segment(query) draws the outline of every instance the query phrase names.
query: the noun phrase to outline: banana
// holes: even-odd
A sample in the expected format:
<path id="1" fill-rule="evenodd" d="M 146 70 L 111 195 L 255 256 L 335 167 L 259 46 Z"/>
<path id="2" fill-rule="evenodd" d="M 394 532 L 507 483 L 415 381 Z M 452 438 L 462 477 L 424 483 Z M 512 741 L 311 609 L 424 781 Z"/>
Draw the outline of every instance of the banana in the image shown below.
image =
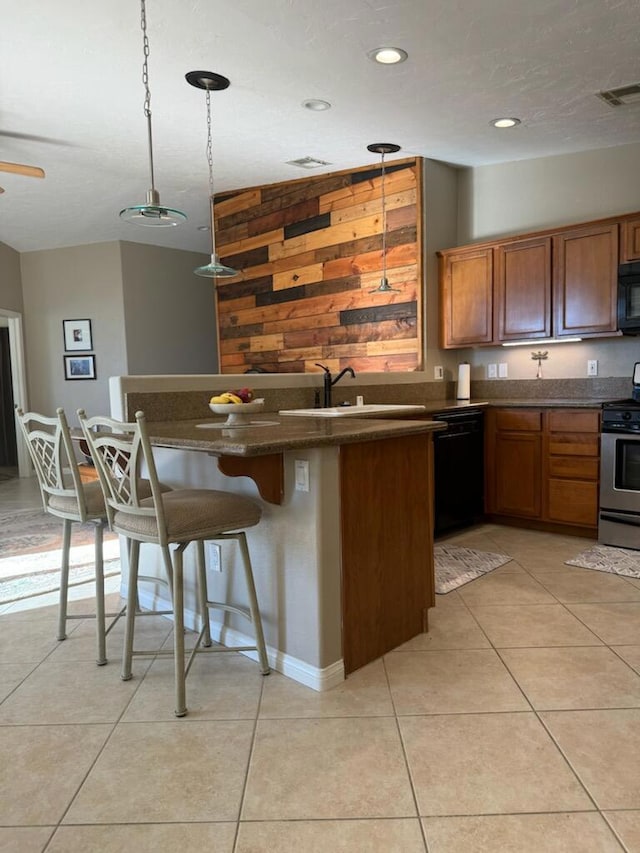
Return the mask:
<path id="1" fill-rule="evenodd" d="M 242 399 L 234 393 L 230 392 L 225 392 L 225 393 L 211 397 L 210 402 L 214 404 L 242 404 Z"/>

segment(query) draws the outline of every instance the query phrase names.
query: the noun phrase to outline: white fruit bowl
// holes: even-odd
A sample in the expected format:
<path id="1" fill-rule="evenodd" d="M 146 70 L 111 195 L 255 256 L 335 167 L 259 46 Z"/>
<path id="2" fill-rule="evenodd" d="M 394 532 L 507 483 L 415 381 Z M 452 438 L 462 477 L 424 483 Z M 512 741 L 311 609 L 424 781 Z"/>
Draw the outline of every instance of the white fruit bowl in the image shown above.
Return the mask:
<path id="1" fill-rule="evenodd" d="M 251 416 L 261 412 L 264 408 L 264 399 L 256 399 L 248 403 L 237 404 L 231 403 L 227 404 L 209 403 L 209 407 L 214 414 L 223 415 L 227 415 L 226 425 L 240 425 L 249 423 Z"/>

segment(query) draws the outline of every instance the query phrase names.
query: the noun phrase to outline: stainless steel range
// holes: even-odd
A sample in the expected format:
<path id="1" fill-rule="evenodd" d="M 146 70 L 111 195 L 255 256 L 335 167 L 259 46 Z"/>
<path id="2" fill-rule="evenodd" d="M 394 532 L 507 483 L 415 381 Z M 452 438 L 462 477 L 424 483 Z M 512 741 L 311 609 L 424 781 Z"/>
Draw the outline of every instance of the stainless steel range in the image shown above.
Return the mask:
<path id="1" fill-rule="evenodd" d="M 603 544 L 640 550 L 640 394 L 636 394 L 636 377 L 640 378 L 640 372 L 636 369 L 634 373 L 634 394 L 632 399 L 610 402 L 603 405 L 602 420 L 598 541 Z"/>

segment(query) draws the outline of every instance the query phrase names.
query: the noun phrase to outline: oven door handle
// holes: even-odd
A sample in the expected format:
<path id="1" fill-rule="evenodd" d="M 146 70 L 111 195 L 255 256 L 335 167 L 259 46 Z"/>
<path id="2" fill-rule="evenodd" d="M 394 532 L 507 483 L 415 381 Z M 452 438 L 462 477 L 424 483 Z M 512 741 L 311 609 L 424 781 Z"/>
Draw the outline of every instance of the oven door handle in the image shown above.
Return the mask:
<path id="1" fill-rule="evenodd" d="M 606 521 L 613 522 L 619 524 L 636 527 L 640 527 L 640 521 L 636 521 L 629 518 L 623 516 L 604 514 L 600 513 L 600 521 Z"/>

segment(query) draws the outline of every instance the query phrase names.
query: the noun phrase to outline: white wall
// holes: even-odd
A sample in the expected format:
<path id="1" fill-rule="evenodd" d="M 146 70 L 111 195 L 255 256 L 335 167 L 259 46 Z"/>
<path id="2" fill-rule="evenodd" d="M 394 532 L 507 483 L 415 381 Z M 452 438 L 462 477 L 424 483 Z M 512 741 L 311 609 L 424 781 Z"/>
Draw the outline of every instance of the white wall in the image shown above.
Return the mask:
<path id="1" fill-rule="evenodd" d="M 592 220 L 640 210 L 640 143 L 565 155 L 512 162 L 461 170 L 459 178 L 459 196 L 458 245 Z"/>
<path id="2" fill-rule="evenodd" d="M 123 296 L 128 374 L 193 374 L 218 372 L 216 317 L 213 280 L 195 276 L 193 270 L 209 261 L 208 256 L 193 252 L 179 251 L 129 242 L 121 242 Z"/>
<path id="3" fill-rule="evenodd" d="M 458 186 L 458 245 L 573 224 L 640 210 L 640 143 L 565 155 L 460 170 Z M 530 358 L 533 351 L 548 350 L 548 360 L 542 364 L 545 378 L 586 378 L 588 359 L 598 359 L 599 376 L 631 376 L 634 362 L 640 360 L 640 338 L 619 338 L 587 339 L 580 343 L 507 348 L 495 347 L 457 350 L 457 361 L 471 361 L 473 379 L 486 379 L 486 365 L 490 363 L 506 363 L 509 379 L 535 379 L 537 364 Z"/>
<path id="4" fill-rule="evenodd" d="M 21 267 L 30 408 L 51 415 L 59 405 L 64 408 L 71 422 L 75 422 L 75 410 L 82 406 L 89 412 L 107 412 L 109 402 L 108 377 L 127 370 L 125 346 L 120 249 L 117 241 L 75 247 L 26 253 L 21 254 Z M 94 352 L 96 357 L 96 380 L 65 380 L 63 366 L 63 319 L 91 319 Z"/>
<path id="5" fill-rule="evenodd" d="M 3 309 L 15 312 L 22 313 L 23 309 L 23 303 L 20 272 L 20 254 L 0 241 L 0 310 Z"/>

